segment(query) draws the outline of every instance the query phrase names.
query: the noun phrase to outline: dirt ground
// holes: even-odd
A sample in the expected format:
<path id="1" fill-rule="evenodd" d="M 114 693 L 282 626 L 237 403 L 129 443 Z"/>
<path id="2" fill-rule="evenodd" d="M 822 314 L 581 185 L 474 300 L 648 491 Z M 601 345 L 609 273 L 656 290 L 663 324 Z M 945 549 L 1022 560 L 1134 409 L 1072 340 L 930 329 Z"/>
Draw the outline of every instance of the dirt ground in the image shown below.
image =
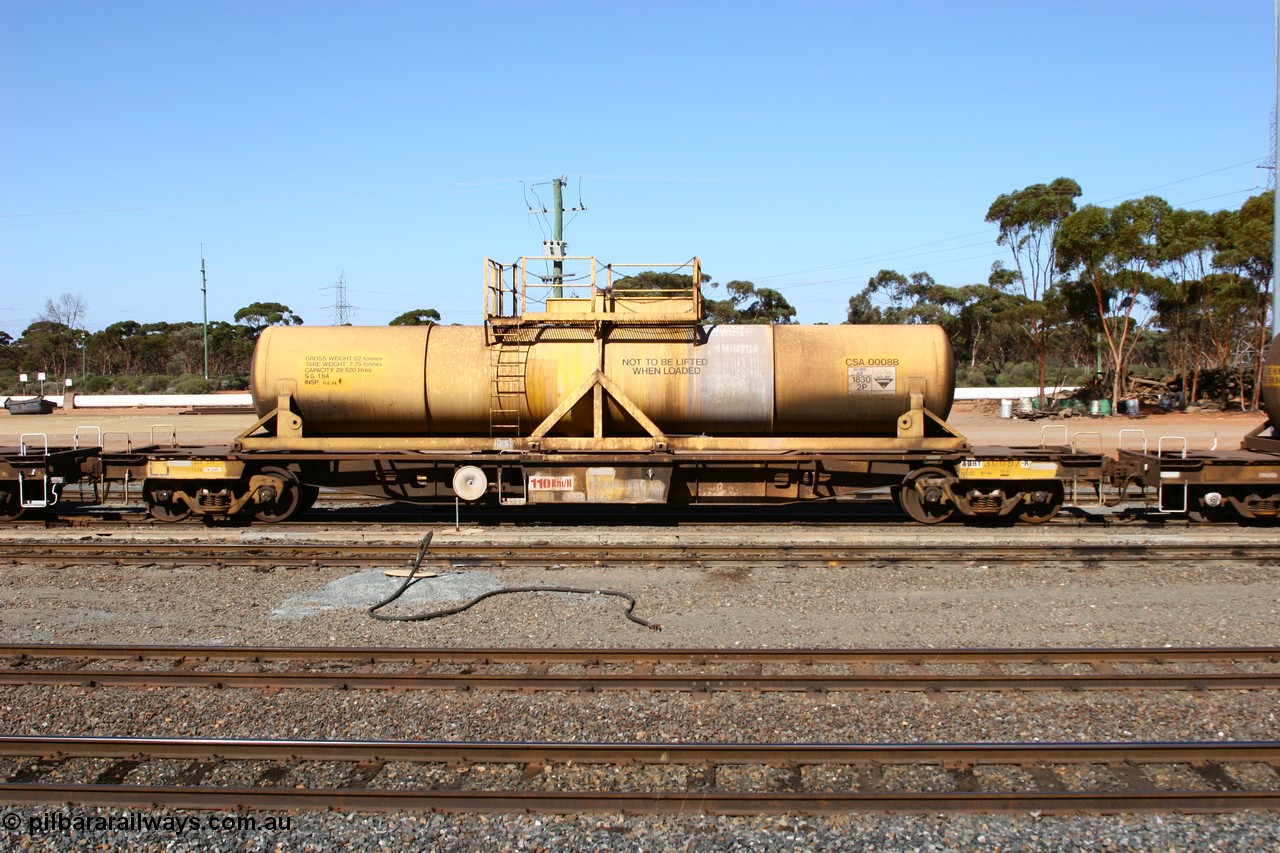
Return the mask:
<path id="1" fill-rule="evenodd" d="M 1144 436 L 1152 450 L 1160 436 L 1184 436 L 1189 450 L 1223 449 L 1238 449 L 1242 438 L 1265 420 L 1264 414 L 1192 409 L 1186 412 L 1156 412 L 1137 417 L 1048 417 L 1032 420 L 999 417 L 999 401 L 959 401 L 947 421 L 975 445 L 1037 446 L 1042 443 L 1063 444 L 1075 440 L 1082 450 L 1114 451 L 1124 432 L 1123 439 L 1125 447 L 1136 448 Z M 175 433 L 179 443 L 188 445 L 225 444 L 255 422 L 254 414 L 193 414 L 176 409 L 130 409 L 58 410 L 51 414 L 12 416 L 0 408 L 0 445 L 16 445 L 24 434 L 46 435 L 51 445 L 71 445 L 78 427 L 96 427 L 102 429 L 104 446 L 115 450 L 123 447 L 126 434 L 134 446 L 166 441 Z M 91 431 L 81 434 L 90 438 L 97 436 Z M 28 437 L 28 444 L 42 440 Z"/>

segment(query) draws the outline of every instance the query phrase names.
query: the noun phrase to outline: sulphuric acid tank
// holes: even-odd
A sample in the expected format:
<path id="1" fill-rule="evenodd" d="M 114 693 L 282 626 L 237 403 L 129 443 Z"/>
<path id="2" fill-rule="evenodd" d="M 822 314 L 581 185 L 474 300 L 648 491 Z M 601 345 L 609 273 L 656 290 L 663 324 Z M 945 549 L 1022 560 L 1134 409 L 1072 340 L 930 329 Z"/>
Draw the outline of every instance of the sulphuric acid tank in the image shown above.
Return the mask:
<path id="1" fill-rule="evenodd" d="M 1261 388 L 1261 396 L 1264 407 L 1268 414 L 1269 422 L 1278 435 L 1280 432 L 1280 335 L 1276 335 L 1267 351 L 1263 369 Z"/>
<path id="2" fill-rule="evenodd" d="M 616 329 L 601 341 L 579 330 L 539 329 L 525 343 L 488 344 L 484 327 L 434 325 L 414 327 L 269 327 L 260 336 L 253 358 L 252 391 L 259 416 L 271 412 L 281 394 L 290 394 L 309 435 L 489 436 L 495 408 L 517 410 L 522 434 L 528 434 L 602 365 L 604 374 L 667 435 L 750 436 L 875 436 L 896 434 L 897 419 L 909 409 L 912 389 L 922 393 L 924 406 L 942 418 L 949 414 L 954 392 L 954 363 L 949 340 L 939 326 L 856 326 L 730 325 L 663 329 Z M 551 435 L 590 435 L 593 427 L 590 394 L 557 424 Z M 606 428 L 618 434 L 637 430 L 629 417 L 610 400 L 605 412 Z"/>

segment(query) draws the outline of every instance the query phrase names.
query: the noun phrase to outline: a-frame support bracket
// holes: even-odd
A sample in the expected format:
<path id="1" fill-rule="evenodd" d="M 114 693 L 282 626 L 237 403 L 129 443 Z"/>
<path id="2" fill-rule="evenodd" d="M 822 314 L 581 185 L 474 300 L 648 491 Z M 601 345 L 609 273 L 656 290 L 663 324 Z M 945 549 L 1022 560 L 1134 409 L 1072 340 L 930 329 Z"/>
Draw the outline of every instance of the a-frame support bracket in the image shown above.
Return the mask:
<path id="1" fill-rule="evenodd" d="M 643 428 L 654 441 L 654 450 L 666 450 L 668 443 L 667 437 L 638 406 L 634 404 L 617 384 L 598 368 L 590 375 L 549 414 L 528 437 L 530 447 L 536 449 L 540 442 L 561 419 L 589 392 L 593 392 L 593 436 L 597 439 L 604 438 L 604 394 L 606 393 Z"/>
<path id="2" fill-rule="evenodd" d="M 303 437 L 303 422 L 301 416 L 294 411 L 292 394 L 286 393 L 278 396 L 275 408 L 237 436 L 235 443 L 238 448 L 242 440 L 251 436 L 261 428 L 277 438 L 288 438 L 299 439 Z"/>

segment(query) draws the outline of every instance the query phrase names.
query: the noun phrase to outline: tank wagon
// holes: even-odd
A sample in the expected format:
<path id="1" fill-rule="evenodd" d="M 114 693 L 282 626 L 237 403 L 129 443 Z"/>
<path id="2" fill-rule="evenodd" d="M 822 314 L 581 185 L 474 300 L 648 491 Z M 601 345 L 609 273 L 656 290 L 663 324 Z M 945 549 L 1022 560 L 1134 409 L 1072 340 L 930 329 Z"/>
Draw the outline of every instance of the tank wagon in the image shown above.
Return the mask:
<path id="1" fill-rule="evenodd" d="M 486 261 L 485 325 L 402 328 L 271 328 L 262 334 L 253 360 L 252 389 L 260 421 L 236 442 L 237 457 L 260 469 L 292 475 L 275 485 L 285 515 L 316 486 L 329 486 L 416 501 L 488 501 L 508 505 L 575 503 L 713 503 L 824 500 L 879 486 L 897 487 L 901 506 L 921 522 L 939 521 L 954 514 L 1018 516 L 1035 521 L 1053 516 L 1063 500 L 1059 460 L 975 459 L 965 439 L 946 425 L 954 394 L 954 360 L 946 334 L 937 326 L 701 326 L 700 288 L 666 291 L 630 288 L 619 267 L 591 265 L 578 295 L 559 296 L 529 272 L 530 263 L 551 259 L 525 258 L 512 265 Z M 156 499 L 177 513 L 198 503 L 198 496 L 167 483 Z M 953 473 L 965 487 L 944 482 Z M 701 279 L 695 259 L 691 281 Z"/>
<path id="2" fill-rule="evenodd" d="M 1103 505 L 1135 499 L 1201 519 L 1274 519 L 1280 516 L 1280 341 L 1269 348 L 1263 396 L 1271 417 L 1236 450 L 1194 452 L 1164 439 L 1154 448 L 1135 438 L 1111 457 L 1064 444 L 1033 447 L 975 447 L 947 424 L 955 390 L 954 361 L 947 335 L 937 326 L 718 326 L 701 324 L 702 298 L 698 286 L 663 291 L 633 286 L 627 266 L 600 266 L 591 258 L 536 258 L 486 263 L 483 326 L 268 328 L 258 340 L 252 367 L 252 392 L 259 419 L 228 447 L 151 446 L 108 452 L 90 439 L 71 448 L 0 448 L 0 520 L 57 503 L 65 484 L 90 481 L 104 490 L 138 481 L 151 516 L 163 521 L 247 514 L 266 522 L 289 519 L 308 509 L 322 487 L 421 504 L 713 504 L 834 501 L 886 486 L 907 516 L 925 524 L 949 519 L 1047 521 L 1066 503 Z M 591 270 L 568 296 L 557 295 L 562 282 L 536 277 L 532 264 L 584 261 Z M 690 281 L 701 281 L 696 259 Z"/>

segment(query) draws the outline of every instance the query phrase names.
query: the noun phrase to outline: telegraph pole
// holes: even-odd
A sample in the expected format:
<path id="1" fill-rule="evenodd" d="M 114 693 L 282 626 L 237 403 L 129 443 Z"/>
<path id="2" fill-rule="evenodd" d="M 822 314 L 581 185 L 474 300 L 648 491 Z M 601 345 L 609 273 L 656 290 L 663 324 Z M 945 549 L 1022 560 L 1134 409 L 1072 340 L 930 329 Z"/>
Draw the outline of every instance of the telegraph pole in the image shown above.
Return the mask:
<path id="1" fill-rule="evenodd" d="M 567 175 L 562 175 L 552 179 L 553 195 L 553 217 L 552 238 L 543 241 L 543 257 L 552 259 L 552 274 L 542 279 L 544 283 L 549 281 L 551 285 L 551 298 L 559 298 L 563 297 L 564 269 L 564 259 L 567 254 L 567 245 L 564 239 L 564 211 L 563 190 L 567 183 Z M 529 206 L 528 213 L 545 216 L 549 211 L 543 206 L 537 210 Z M 568 209 L 572 212 L 582 211 L 586 209 L 579 198 L 579 205 Z"/>
<path id="2" fill-rule="evenodd" d="M 201 244 L 201 263 L 202 285 L 203 307 L 203 333 L 204 355 L 204 376 L 205 380 L 209 380 L 209 355 L 208 332 L 207 303 L 207 281 L 205 264 L 205 260 L 203 256 L 203 248 Z"/>
<path id="3" fill-rule="evenodd" d="M 563 188 L 565 181 L 565 175 L 553 179 L 554 218 L 553 223 L 553 243 L 551 249 L 551 254 L 558 259 L 553 262 L 553 282 L 555 286 L 552 291 L 552 297 L 559 298 L 563 296 L 563 257 L 565 253 L 565 248 L 563 232 Z"/>
<path id="4" fill-rule="evenodd" d="M 1272 264 L 1273 268 L 1272 283 L 1273 298 L 1272 309 L 1272 336 L 1280 335 L 1280 278 L 1276 272 L 1277 264 L 1280 260 L 1280 204 L 1276 201 L 1280 193 L 1280 139 L 1280 130 L 1273 127 L 1273 167 L 1277 170 L 1272 173 L 1277 176 L 1273 182 L 1273 249 Z M 1275 51 L 1276 73 L 1276 110 L 1280 111 L 1280 0 L 1275 1 Z M 1276 121 L 1280 123 L 1280 112 L 1278 112 Z"/>

